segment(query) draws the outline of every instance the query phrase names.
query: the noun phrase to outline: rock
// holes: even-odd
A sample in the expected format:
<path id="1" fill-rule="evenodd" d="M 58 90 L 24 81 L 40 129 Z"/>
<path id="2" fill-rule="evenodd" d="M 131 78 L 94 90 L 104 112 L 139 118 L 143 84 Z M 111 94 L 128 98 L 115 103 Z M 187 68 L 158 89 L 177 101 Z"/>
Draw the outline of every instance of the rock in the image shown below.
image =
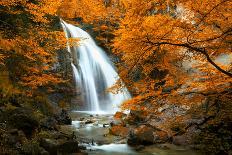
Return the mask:
<path id="1" fill-rule="evenodd" d="M 109 126 L 109 124 L 105 123 L 103 125 L 104 128 Z"/>
<path id="2" fill-rule="evenodd" d="M 86 119 L 85 124 L 90 124 L 95 122 L 92 120 L 87 120 Z"/>
<path id="3" fill-rule="evenodd" d="M 33 132 L 39 127 L 39 123 L 32 114 L 32 111 L 28 109 L 22 108 L 17 108 L 13 110 L 9 113 L 8 119 L 12 126 L 18 129 L 23 131 L 27 137 L 28 137 L 32 136 Z"/>
<path id="4" fill-rule="evenodd" d="M 45 150 L 49 152 L 49 154 L 56 155 L 57 153 L 58 145 L 57 141 L 50 139 L 41 139 L 40 144 L 40 146 L 44 148 Z"/>
<path id="5" fill-rule="evenodd" d="M 64 143 L 59 145 L 58 147 L 58 151 L 62 153 L 67 153 L 65 154 L 70 153 L 75 153 L 80 152 L 80 148 L 78 146 L 78 142 L 75 140 L 71 140 L 64 142 Z"/>
<path id="6" fill-rule="evenodd" d="M 148 117 L 146 112 L 132 110 L 131 109 L 130 113 L 125 119 L 126 122 L 131 125 L 141 123 L 139 122 L 144 122 L 147 118 Z"/>
<path id="7" fill-rule="evenodd" d="M 112 127 L 117 125 L 121 125 L 121 121 L 119 120 L 114 120 L 110 122 L 110 126 Z"/>
<path id="8" fill-rule="evenodd" d="M 170 146 L 172 144 L 164 143 L 166 144 L 162 144 L 158 145 L 159 148 L 167 150 L 171 149 Z"/>
<path id="9" fill-rule="evenodd" d="M 139 145 L 135 147 L 136 152 L 137 151 L 140 151 L 144 149 L 146 147 L 143 145 Z"/>
<path id="10" fill-rule="evenodd" d="M 120 140 L 114 143 L 118 144 L 126 144 L 127 143 L 127 139 L 125 138 L 124 138 Z"/>
<path id="11" fill-rule="evenodd" d="M 56 121 L 57 120 L 59 124 L 64 125 L 71 125 L 72 124 L 72 120 L 70 116 L 68 114 L 66 110 L 62 109 L 60 113 L 56 115 L 55 116 Z"/>
<path id="12" fill-rule="evenodd" d="M 88 153 L 84 152 L 81 152 L 72 154 L 70 155 L 88 155 Z"/>
<path id="13" fill-rule="evenodd" d="M 114 126 L 109 129 L 109 133 L 116 136 L 127 137 L 129 134 L 129 128 L 121 126 L 122 125 L 116 125 Z"/>
<path id="14" fill-rule="evenodd" d="M 86 118 L 82 117 L 78 120 L 80 121 L 84 121 L 84 119 Z"/>
<path id="15" fill-rule="evenodd" d="M 127 115 L 122 112 L 117 112 L 114 114 L 114 118 L 117 120 L 123 120 Z"/>
<path id="16" fill-rule="evenodd" d="M 58 124 L 57 120 L 52 117 L 48 117 L 44 119 L 43 119 L 40 124 L 40 126 L 46 129 L 53 130 L 57 130 L 58 126 L 57 128 L 57 122 Z"/>
<path id="17" fill-rule="evenodd" d="M 154 134 L 153 136 L 154 129 L 151 127 L 144 125 L 142 125 L 132 131 L 131 133 L 130 131 L 129 137 L 127 143 L 130 145 L 142 145 L 140 144 L 144 145 L 153 144 L 154 140 Z"/>
<path id="18" fill-rule="evenodd" d="M 170 138 L 167 132 L 163 131 L 157 131 L 153 132 L 154 139 L 154 143 L 164 143 L 168 141 L 169 141 Z"/>
<path id="19" fill-rule="evenodd" d="M 173 137 L 173 139 L 172 143 L 176 145 L 187 145 L 188 143 L 187 137 L 183 135 L 179 136 L 177 136 Z"/>
<path id="20" fill-rule="evenodd" d="M 171 108 L 172 106 L 173 105 L 166 104 L 162 106 L 163 107 L 158 108 L 158 112 L 162 112 L 166 110 L 167 109 Z"/>

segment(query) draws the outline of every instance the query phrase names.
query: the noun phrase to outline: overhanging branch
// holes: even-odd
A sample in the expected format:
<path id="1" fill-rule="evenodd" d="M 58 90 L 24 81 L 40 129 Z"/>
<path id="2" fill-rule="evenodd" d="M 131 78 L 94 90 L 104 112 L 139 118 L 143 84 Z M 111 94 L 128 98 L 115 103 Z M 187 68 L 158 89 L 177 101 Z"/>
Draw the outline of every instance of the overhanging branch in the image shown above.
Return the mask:
<path id="1" fill-rule="evenodd" d="M 194 47 L 189 44 L 185 43 L 181 44 L 176 43 L 164 42 L 153 42 L 148 39 L 150 38 L 147 38 L 147 43 L 154 45 L 154 46 L 167 45 L 182 47 L 186 48 L 199 53 L 203 54 L 206 58 L 206 60 L 218 70 L 224 74 L 230 77 L 232 77 L 232 73 L 229 72 L 223 69 L 214 62 L 210 57 L 208 53 L 205 48 Z"/>

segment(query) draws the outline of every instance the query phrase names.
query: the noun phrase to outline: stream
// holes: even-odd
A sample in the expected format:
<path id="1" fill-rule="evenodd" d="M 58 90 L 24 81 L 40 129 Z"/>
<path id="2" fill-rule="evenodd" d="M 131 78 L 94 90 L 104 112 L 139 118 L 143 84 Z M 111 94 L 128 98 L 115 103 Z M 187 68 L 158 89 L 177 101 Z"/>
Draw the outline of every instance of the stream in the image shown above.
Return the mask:
<path id="1" fill-rule="evenodd" d="M 113 114 L 97 114 L 86 111 L 74 111 L 70 113 L 72 120 L 72 125 L 67 125 L 61 126 L 61 132 L 69 134 L 74 133 L 80 144 L 84 148 L 86 148 L 86 152 L 90 155 L 201 155 L 200 153 L 190 149 L 170 144 L 151 145 L 146 147 L 142 146 L 136 147 L 132 147 L 126 144 L 126 140 L 121 137 L 110 135 L 109 132 L 110 124 L 113 120 Z"/>

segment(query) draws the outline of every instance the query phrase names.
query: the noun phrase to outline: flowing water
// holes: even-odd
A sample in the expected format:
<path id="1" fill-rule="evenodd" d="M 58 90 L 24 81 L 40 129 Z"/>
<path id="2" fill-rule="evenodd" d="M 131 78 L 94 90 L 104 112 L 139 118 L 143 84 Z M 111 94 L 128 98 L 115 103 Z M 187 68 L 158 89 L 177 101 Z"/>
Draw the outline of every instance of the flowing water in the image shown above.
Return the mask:
<path id="1" fill-rule="evenodd" d="M 71 43 L 68 43 L 67 46 L 68 52 L 70 52 L 72 56 L 73 61 L 72 66 L 74 77 L 77 88 L 81 89 L 83 99 L 85 106 L 81 110 L 95 111 L 99 113 L 106 112 L 111 113 L 115 112 L 120 104 L 124 101 L 130 99 L 130 94 L 125 86 L 116 95 L 106 90 L 113 86 L 118 79 L 119 81 L 119 77 L 116 71 L 111 62 L 103 50 L 99 47 L 96 44 L 89 34 L 83 30 L 78 27 L 72 25 L 62 21 L 62 25 L 66 34 L 66 38 L 75 38 L 80 39 L 78 46 L 70 46 Z"/>
<path id="2" fill-rule="evenodd" d="M 88 33 L 77 27 L 62 21 L 62 25 L 66 34 L 66 38 L 78 38 L 82 40 L 78 42 L 80 46 L 70 46 L 71 42 L 67 42 L 67 51 L 71 54 L 73 61 L 71 64 L 77 90 L 81 89 L 83 99 L 85 104 L 84 108 L 78 109 L 83 111 L 73 111 L 71 114 L 72 120 L 72 125 L 61 127 L 62 132 L 69 134 L 74 133 L 82 146 L 86 147 L 86 152 L 91 155 L 167 155 L 201 155 L 194 151 L 169 144 L 162 146 L 158 146 L 154 145 L 145 147 L 141 149 L 131 147 L 127 145 L 125 139 L 109 134 L 110 122 L 114 121 L 112 113 L 116 111 L 118 106 L 125 100 L 130 99 L 130 95 L 126 87 L 122 88 L 122 91 L 117 94 L 113 94 L 105 90 L 114 85 L 117 80 L 119 80 L 119 77 L 112 64 L 107 56 L 102 49 L 98 47 Z"/>
<path id="3" fill-rule="evenodd" d="M 60 127 L 63 133 L 71 134 L 73 132 L 82 146 L 86 147 L 86 152 L 90 155 L 203 155 L 198 152 L 187 147 L 177 146 L 170 144 L 164 144 L 145 146 L 141 148 L 137 147 L 132 147 L 126 144 L 126 140 L 124 138 L 116 136 L 109 134 L 110 122 L 114 121 L 113 120 L 113 115 L 109 114 L 103 114 L 99 115 L 90 111 L 74 111 L 70 113 L 72 118 L 72 125 L 64 126 Z"/>

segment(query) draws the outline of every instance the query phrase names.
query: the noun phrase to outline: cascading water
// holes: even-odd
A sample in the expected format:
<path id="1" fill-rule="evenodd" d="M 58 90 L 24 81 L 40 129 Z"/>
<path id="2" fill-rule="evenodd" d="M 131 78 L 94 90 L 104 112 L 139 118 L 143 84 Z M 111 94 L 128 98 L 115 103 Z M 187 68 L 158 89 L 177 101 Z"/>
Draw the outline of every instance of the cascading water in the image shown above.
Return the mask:
<path id="1" fill-rule="evenodd" d="M 130 99 L 131 96 L 126 87 L 122 89 L 119 93 L 116 94 L 106 91 L 108 88 L 112 87 L 119 78 L 119 77 L 112 64 L 107 56 L 102 49 L 97 46 L 94 41 L 88 33 L 79 28 L 67 23 L 62 20 L 62 25 L 66 34 L 66 38 L 82 38 L 78 46 L 70 47 L 68 42 L 67 46 L 68 52 L 70 52 L 72 56 L 74 63 L 72 63 L 72 67 L 75 80 L 76 84 L 81 90 L 84 102 L 85 102 L 85 108 L 84 110 L 101 112 L 100 111 L 108 112 L 112 112 L 116 111 L 118 106 L 124 101 Z"/>

